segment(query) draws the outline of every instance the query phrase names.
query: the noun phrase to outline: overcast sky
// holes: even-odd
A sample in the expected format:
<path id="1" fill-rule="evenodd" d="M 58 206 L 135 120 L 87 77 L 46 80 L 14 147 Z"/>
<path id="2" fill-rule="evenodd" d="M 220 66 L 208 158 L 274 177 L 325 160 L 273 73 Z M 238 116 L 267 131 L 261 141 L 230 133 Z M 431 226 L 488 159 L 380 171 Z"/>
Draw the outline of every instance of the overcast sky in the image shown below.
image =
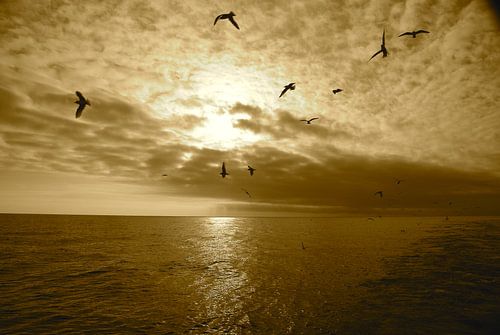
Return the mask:
<path id="1" fill-rule="evenodd" d="M 139 1 L 1 0 L 0 13 L 0 212 L 171 215 L 500 215 L 500 47 L 499 23 L 488 1 L 391 1 L 273 0 L 245 1 L 143 0 Z M 75 90 L 81 91 L 92 105 L 76 120 Z M 380 47 L 383 28 L 389 57 L 369 59 Z M 226 19 L 213 24 L 216 16 L 233 10 L 239 31 Z M 398 37 L 401 32 L 425 28 L 430 34 Z M 296 89 L 278 97 L 285 84 L 296 82 Z M 230 175 L 224 179 L 218 174 L 223 160 Z M 310 126 L 298 120 L 319 116 Z M 248 174 L 247 164 L 257 169 L 253 177 Z M 333 88 L 340 88 L 344 91 L 333 96 Z M 373 195 L 382 189 L 384 198 Z"/>

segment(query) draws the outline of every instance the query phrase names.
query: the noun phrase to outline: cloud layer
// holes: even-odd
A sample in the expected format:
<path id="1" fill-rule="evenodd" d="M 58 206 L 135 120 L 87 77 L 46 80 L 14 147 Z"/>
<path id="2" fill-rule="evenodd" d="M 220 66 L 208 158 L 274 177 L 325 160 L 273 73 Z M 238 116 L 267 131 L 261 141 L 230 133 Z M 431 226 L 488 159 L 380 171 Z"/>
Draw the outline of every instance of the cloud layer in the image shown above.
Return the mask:
<path id="1" fill-rule="evenodd" d="M 317 0 L 304 2 L 260 1 L 255 3 L 227 1 L 163 1 L 73 2 L 52 0 L 33 3 L 29 1 L 5 1 L 0 4 L 0 153 L 0 168 L 5 172 L 16 172 L 16 182 L 4 190 L 13 195 L 26 183 L 22 174 L 41 173 L 66 175 L 108 178 L 107 190 L 121 189 L 120 183 L 131 185 L 139 193 L 129 198 L 132 208 L 141 194 L 167 203 L 164 215 L 177 205 L 171 196 L 207 202 L 227 213 L 327 213 L 441 214 L 446 213 L 498 214 L 494 205 L 500 198 L 500 90 L 500 37 L 494 12 L 487 1 L 351 1 L 343 3 Z M 82 91 L 92 104 L 77 121 L 74 117 L 76 89 Z M 240 32 L 224 20 L 212 25 L 216 15 L 233 10 L 241 28 Z M 368 59 L 379 48 L 382 29 L 386 29 L 387 58 Z M 431 33 L 415 37 L 397 37 L 401 32 L 427 28 Z M 223 180 L 218 174 L 221 162 L 225 161 L 232 175 Z M 283 86 L 296 81 L 297 89 L 278 99 Z M 320 118 L 308 126 L 298 120 L 316 116 Z M 388 196 L 378 200 L 372 193 L 382 188 Z M 245 170 L 248 163 L 258 169 L 252 178 Z M 331 89 L 340 87 L 345 91 L 333 96 Z M 81 200 L 82 194 L 61 196 Z M 406 180 L 398 186 L 394 182 L 395 177 Z M 251 199 L 240 188 L 249 189 Z M 111 204 L 106 213 L 115 211 Z M 133 212 L 141 213 L 138 204 Z"/>

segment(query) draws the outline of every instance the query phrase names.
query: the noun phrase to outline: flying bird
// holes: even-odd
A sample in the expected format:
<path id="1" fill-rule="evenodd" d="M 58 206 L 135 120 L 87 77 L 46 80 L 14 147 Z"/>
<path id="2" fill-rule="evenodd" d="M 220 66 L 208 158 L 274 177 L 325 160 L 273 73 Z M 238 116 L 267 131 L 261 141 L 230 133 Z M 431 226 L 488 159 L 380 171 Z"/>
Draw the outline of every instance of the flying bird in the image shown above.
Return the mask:
<path id="1" fill-rule="evenodd" d="M 317 117 L 315 117 L 308 120 L 306 120 L 304 119 L 299 121 L 303 121 L 307 123 L 305 124 L 311 124 L 312 121 L 320 118 Z"/>
<path id="2" fill-rule="evenodd" d="M 374 193 L 375 197 L 377 195 L 379 195 L 381 199 L 383 196 L 383 191 L 378 191 Z"/>
<path id="3" fill-rule="evenodd" d="M 371 217 L 368 217 L 367 220 L 374 221 L 375 219 Z"/>
<path id="4" fill-rule="evenodd" d="M 399 185 L 400 183 L 404 181 L 405 180 L 401 180 L 396 178 L 395 181 L 395 183 Z"/>
<path id="5" fill-rule="evenodd" d="M 90 102 L 83 96 L 81 92 L 77 91 L 75 92 L 79 100 L 75 101 L 74 103 L 78 104 L 78 108 L 77 108 L 75 117 L 78 118 L 80 117 L 86 105 L 89 105 L 90 107 Z"/>
<path id="6" fill-rule="evenodd" d="M 284 86 L 284 88 L 281 93 L 279 97 L 280 98 L 289 90 L 295 90 L 295 83 L 289 83 L 288 85 Z"/>
<path id="7" fill-rule="evenodd" d="M 239 30 L 240 29 L 237 23 L 234 19 L 234 15 L 235 17 L 236 15 L 234 12 L 230 11 L 230 12 L 225 14 L 221 14 L 217 16 L 214 22 L 214 26 L 215 26 L 218 20 L 227 19 Z"/>
<path id="8" fill-rule="evenodd" d="M 388 53 L 388 52 L 385 46 L 385 30 L 384 28 L 383 33 L 382 40 L 381 49 L 372 56 L 369 60 L 369 61 L 382 52 L 384 58 L 387 57 Z"/>
<path id="9" fill-rule="evenodd" d="M 423 30 L 417 30 L 419 31 L 406 32 L 399 35 L 398 37 L 405 36 L 405 35 L 412 36 L 414 38 L 416 38 L 416 35 L 422 33 L 430 33 L 429 31 Z"/>
<path id="10" fill-rule="evenodd" d="M 301 242 L 302 246 L 302 249 L 305 250 L 306 249 L 303 243 L 304 242 Z"/>
<path id="11" fill-rule="evenodd" d="M 222 166 L 220 175 L 223 177 L 221 178 L 225 178 L 226 175 L 228 175 L 230 174 L 226 172 L 225 164 L 226 163 L 222 162 Z"/>
<path id="12" fill-rule="evenodd" d="M 339 93 L 343 91 L 342 89 L 338 88 L 339 89 L 334 89 L 332 90 L 333 94 L 335 94 Z"/>
<path id="13" fill-rule="evenodd" d="M 168 174 L 162 174 L 163 178 L 164 177 L 168 176 Z"/>
<path id="14" fill-rule="evenodd" d="M 253 176 L 254 172 L 256 169 L 255 169 L 248 165 L 248 170 L 251 176 Z"/>
<path id="15" fill-rule="evenodd" d="M 249 197 L 251 198 L 251 195 L 246 189 L 242 188 L 240 189 L 245 192 L 248 196 Z"/>

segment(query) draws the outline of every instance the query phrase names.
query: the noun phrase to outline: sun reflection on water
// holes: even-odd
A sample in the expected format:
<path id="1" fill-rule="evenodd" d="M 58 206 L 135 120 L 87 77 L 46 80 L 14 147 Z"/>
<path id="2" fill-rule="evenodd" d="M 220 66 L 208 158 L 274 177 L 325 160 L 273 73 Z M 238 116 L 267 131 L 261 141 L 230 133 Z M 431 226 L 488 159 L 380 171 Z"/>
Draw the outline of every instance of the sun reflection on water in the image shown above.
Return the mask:
<path id="1" fill-rule="evenodd" d="M 202 299 L 202 303 L 205 307 L 204 315 L 198 317 L 211 321 L 205 322 L 209 325 L 212 322 L 225 325 L 231 329 L 236 324 L 242 325 L 248 321 L 248 316 L 243 312 L 242 297 L 249 288 L 247 275 L 245 271 L 245 258 L 242 251 L 241 233 L 237 218 L 227 217 L 211 217 L 206 220 L 203 226 L 203 233 L 206 237 L 204 242 L 200 244 L 200 261 L 205 265 L 205 269 L 201 275 L 194 284 L 198 289 Z"/>

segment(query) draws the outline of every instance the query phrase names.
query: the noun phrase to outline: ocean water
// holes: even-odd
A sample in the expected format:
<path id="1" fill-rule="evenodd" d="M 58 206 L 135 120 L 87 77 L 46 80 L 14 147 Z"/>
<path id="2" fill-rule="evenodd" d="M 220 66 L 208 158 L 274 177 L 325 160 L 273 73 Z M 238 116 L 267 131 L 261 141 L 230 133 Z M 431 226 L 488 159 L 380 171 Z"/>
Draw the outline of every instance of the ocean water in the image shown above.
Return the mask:
<path id="1" fill-rule="evenodd" d="M 490 218 L 382 218 L 370 222 L 365 218 L 285 218 L 131 217 L 26 215 L 0 215 L 0 334 L 335 334 L 500 334 L 500 218 Z"/>

